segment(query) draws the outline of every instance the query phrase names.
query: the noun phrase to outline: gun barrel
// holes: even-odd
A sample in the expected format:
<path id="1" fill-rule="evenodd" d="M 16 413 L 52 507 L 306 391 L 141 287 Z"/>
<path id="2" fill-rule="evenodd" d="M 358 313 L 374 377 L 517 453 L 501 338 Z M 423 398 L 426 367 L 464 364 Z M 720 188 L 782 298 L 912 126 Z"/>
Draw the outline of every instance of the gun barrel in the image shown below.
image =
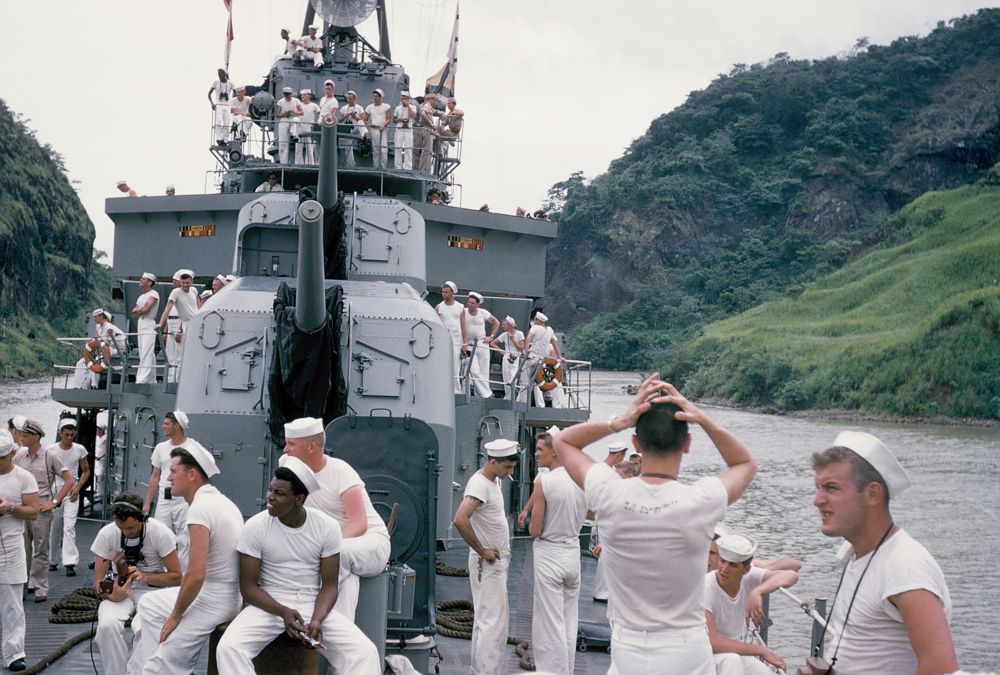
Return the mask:
<path id="1" fill-rule="evenodd" d="M 334 114 L 328 114 L 321 117 L 320 158 L 317 191 L 317 199 L 324 209 L 334 208 L 338 198 L 337 163 L 337 124 Z"/>
<path id="2" fill-rule="evenodd" d="M 302 331 L 313 332 L 325 324 L 327 313 L 325 299 L 323 249 L 323 216 L 324 210 L 320 203 L 314 200 L 308 200 L 299 205 L 297 219 L 299 230 L 299 241 L 297 257 L 297 266 L 298 278 L 295 313 L 296 326 Z"/>

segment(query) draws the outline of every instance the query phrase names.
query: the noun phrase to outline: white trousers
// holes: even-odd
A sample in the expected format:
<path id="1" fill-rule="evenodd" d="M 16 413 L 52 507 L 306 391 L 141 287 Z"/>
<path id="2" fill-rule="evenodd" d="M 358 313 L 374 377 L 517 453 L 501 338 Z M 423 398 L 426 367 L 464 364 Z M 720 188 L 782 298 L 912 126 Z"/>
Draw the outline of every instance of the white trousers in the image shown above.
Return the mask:
<path id="1" fill-rule="evenodd" d="M 252 118 L 246 115 L 233 115 L 233 124 L 237 135 L 241 140 L 245 140 L 250 134 L 253 127 L 253 122 Z"/>
<path id="2" fill-rule="evenodd" d="M 340 556 L 340 577 L 338 581 L 338 596 L 334 609 L 353 622 L 355 617 L 360 589 L 360 577 L 376 576 L 384 571 L 391 551 L 391 543 L 386 532 L 369 530 L 362 536 L 344 539 Z"/>
<path id="3" fill-rule="evenodd" d="M 774 675 L 775 670 L 773 670 L 764 662 L 756 657 L 750 656 L 744 656 L 732 653 L 713 654 L 715 663 L 716 675 Z"/>
<path id="4" fill-rule="evenodd" d="M 54 563 L 59 559 L 63 566 L 79 564 L 79 553 L 76 541 L 76 527 L 81 497 L 78 497 L 76 501 L 71 501 L 68 495 L 59 507 L 53 510 L 53 521 L 50 533 L 50 560 Z"/>
<path id="5" fill-rule="evenodd" d="M 220 624 L 232 620 L 239 610 L 242 601 L 237 583 L 205 582 L 193 603 L 188 608 L 177 627 L 164 642 L 160 643 L 159 638 L 164 622 L 173 609 L 179 592 L 179 587 L 160 589 L 146 594 L 139 600 L 137 612 L 142 628 L 139 639 L 129 663 L 129 669 L 149 675 L 188 675 L 195 670 L 201 652 L 215 628 Z"/>
<path id="6" fill-rule="evenodd" d="M 606 578 L 604 571 L 604 557 L 600 555 L 597 559 L 593 597 L 595 599 L 607 601 L 609 596 Z"/>
<path id="7" fill-rule="evenodd" d="M 214 118 L 215 141 L 226 141 L 231 127 L 231 105 L 227 102 L 220 102 L 215 104 Z"/>
<path id="8" fill-rule="evenodd" d="M 507 581 L 509 558 L 509 552 L 503 553 L 499 559 L 492 564 L 485 561 L 475 551 L 469 550 L 468 566 L 472 598 L 474 609 L 474 623 L 471 641 L 471 674 L 476 675 L 501 675 L 504 671 L 504 661 L 506 641 L 508 633 L 508 604 Z"/>
<path id="9" fill-rule="evenodd" d="M 374 168 L 388 168 L 388 131 L 373 126 L 369 131 L 371 136 L 373 163 Z"/>
<path id="10" fill-rule="evenodd" d="M 460 332 L 455 332 L 451 333 L 453 349 L 453 364 L 454 386 L 454 393 L 459 394 L 463 393 L 462 377 L 461 370 L 461 357 L 463 345 Z"/>
<path id="11" fill-rule="evenodd" d="M 310 123 L 299 123 L 297 135 L 299 139 L 296 144 L 295 153 L 295 164 L 318 165 L 316 154 L 316 145 L 312 138 L 304 136 L 302 134 L 311 132 L 314 126 Z"/>
<path id="12" fill-rule="evenodd" d="M 216 652 L 219 675 L 244 675 L 255 672 L 251 660 L 285 629 L 282 618 L 264 611 L 257 607 L 247 605 L 230 624 L 219 643 Z M 332 666 L 335 673 L 346 675 L 379 675 L 382 671 L 376 647 L 357 626 L 336 611 L 331 611 L 323 621 L 321 627 L 323 648 L 320 652 Z M 315 597 L 304 594 L 299 598 L 292 594 L 285 595 L 271 590 L 270 595 L 281 604 L 296 609 L 308 625 L 314 608 Z"/>
<path id="13" fill-rule="evenodd" d="M 154 326 L 155 320 L 145 317 L 140 317 L 137 322 L 137 338 L 139 361 L 135 379 L 136 383 L 152 383 L 156 381 L 155 366 L 155 352 L 156 332 Z"/>
<path id="14" fill-rule="evenodd" d="M 555 387 L 549 391 L 553 408 L 565 408 L 565 403 L 563 397 L 562 388 L 561 384 L 557 383 Z M 544 395 L 542 390 L 536 383 L 533 388 L 534 403 L 536 407 L 545 407 L 545 402 Z"/>
<path id="15" fill-rule="evenodd" d="M 490 351 L 489 346 L 480 339 L 474 339 L 475 345 L 470 345 L 470 349 L 474 348 L 470 370 L 470 373 L 475 394 L 483 398 L 488 398 L 492 397 L 492 391 L 489 384 L 490 366 Z"/>
<path id="16" fill-rule="evenodd" d="M 150 587 L 143 585 L 140 587 L 133 587 L 131 594 L 121 601 L 102 600 L 98 606 L 98 614 L 95 641 L 101 652 L 105 675 L 126 675 L 131 649 L 131 643 L 126 636 L 125 624 L 135 613 L 137 603 L 142 596 L 154 590 Z M 135 644 L 140 638 L 140 620 L 136 617 L 131 626 Z"/>
<path id="17" fill-rule="evenodd" d="M 23 583 L 9 584 L 0 584 L 0 630 L 3 638 L 2 653 L 4 665 L 9 666 L 12 662 L 25 657 L 24 645 L 26 624 L 22 597 Z"/>
<path id="18" fill-rule="evenodd" d="M 288 163 L 290 136 L 293 135 L 297 137 L 298 133 L 299 121 L 299 117 L 283 117 L 278 122 L 278 137 L 279 159 L 280 163 L 284 164 Z"/>
<path id="19" fill-rule="evenodd" d="M 72 387 L 80 389 L 94 389 L 99 388 L 100 380 L 100 373 L 92 372 L 85 360 L 81 357 L 75 365 Z M 117 349 L 110 347 L 109 350 L 112 357 L 116 357 L 118 353 Z"/>
<path id="20" fill-rule="evenodd" d="M 159 490 L 155 511 L 153 517 L 165 525 L 177 536 L 177 550 L 182 569 L 186 571 L 190 544 L 187 522 L 188 504 L 183 498 L 177 497 L 165 500 L 162 486 Z"/>
<path id="21" fill-rule="evenodd" d="M 395 130 L 394 141 L 394 165 L 395 169 L 408 171 L 412 170 L 413 160 L 413 129 L 397 127 Z"/>
<path id="22" fill-rule="evenodd" d="M 580 550 L 577 544 L 557 544 L 536 539 L 533 543 L 534 585 L 531 643 L 537 671 L 551 672 L 557 675 L 572 675 L 574 669 L 578 623 L 578 604 L 580 588 Z"/>
<path id="23" fill-rule="evenodd" d="M 684 629 L 665 629 L 654 631 L 635 631 L 612 623 L 611 650 L 612 661 L 607 675 L 714 675 L 715 666 L 706 627 L 702 625 Z"/>
<path id="24" fill-rule="evenodd" d="M 180 342 L 176 341 L 175 337 L 181 325 L 180 320 L 175 316 L 169 316 L 167 322 L 168 329 L 165 338 L 165 353 L 168 365 L 166 381 L 171 382 L 176 382 L 178 372 L 182 346 Z"/>

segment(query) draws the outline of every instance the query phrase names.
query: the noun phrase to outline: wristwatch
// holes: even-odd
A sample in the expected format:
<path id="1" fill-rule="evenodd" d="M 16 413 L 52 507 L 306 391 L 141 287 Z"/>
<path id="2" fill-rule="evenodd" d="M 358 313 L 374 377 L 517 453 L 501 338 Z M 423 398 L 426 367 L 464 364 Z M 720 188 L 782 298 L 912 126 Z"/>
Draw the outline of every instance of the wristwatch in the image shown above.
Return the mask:
<path id="1" fill-rule="evenodd" d="M 6 514 L 9 515 L 13 513 L 16 509 L 16 505 L 12 504 L 11 504 L 6 511 Z"/>

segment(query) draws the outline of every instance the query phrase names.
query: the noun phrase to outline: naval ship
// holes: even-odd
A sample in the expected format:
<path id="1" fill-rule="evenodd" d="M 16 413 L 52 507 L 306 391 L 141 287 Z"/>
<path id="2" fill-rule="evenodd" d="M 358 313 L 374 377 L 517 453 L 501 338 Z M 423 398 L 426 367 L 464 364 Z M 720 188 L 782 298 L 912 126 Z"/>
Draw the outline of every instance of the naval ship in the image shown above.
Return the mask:
<path id="1" fill-rule="evenodd" d="M 304 26 L 322 22 L 323 66 L 308 58 L 277 58 L 261 85 L 247 88 L 253 125 L 239 134 L 234 127 L 208 147 L 217 164 L 217 191 L 210 194 L 109 198 L 104 206 L 115 227 L 113 276 L 116 324 L 127 334 L 127 347 L 107 364 L 96 389 L 73 386 L 73 369 L 88 338 L 65 337 L 52 380 L 52 398 L 77 411 L 79 442 L 93 448 L 95 415 L 107 410 L 109 440 L 102 494 L 130 490 L 144 495 L 164 413 L 179 408 L 190 416 L 190 434 L 212 453 L 222 473 L 212 481 L 249 517 L 264 509 L 266 489 L 283 449 L 283 423 L 302 416 L 322 417 L 327 429 L 327 452 L 350 463 L 363 478 L 374 506 L 393 528 L 390 566 L 381 577 L 363 580 L 357 622 L 379 647 L 406 653 L 407 645 L 432 650 L 435 636 L 435 561 L 440 554 L 465 548 L 451 522 L 467 480 L 484 463 L 483 443 L 502 437 L 520 442 L 519 470 L 505 485 L 507 506 L 513 515 L 526 504 L 533 474 L 533 437 L 537 430 L 585 421 L 589 417 L 590 363 L 569 360 L 559 365 L 565 407 L 534 406 L 531 393 L 540 366 L 522 357 L 512 386 L 500 377 L 501 353 L 491 353 L 493 397 L 470 396 L 470 357 L 454 374 L 452 339 L 434 309 L 446 279 L 460 287 L 459 302 L 476 290 L 493 316 L 511 316 L 525 333 L 544 293 L 546 245 L 558 235 L 557 223 L 447 205 L 461 160 L 461 134 L 437 142 L 430 168 L 393 169 L 396 145 L 390 136 L 388 167 L 358 139 L 358 129 L 326 115 L 296 138 L 319 155 L 314 164 L 297 162 L 291 147 L 282 153 L 274 104 L 285 88 L 322 95 L 325 80 L 334 81 L 339 106 L 350 89 L 366 96 L 378 88 L 393 107 L 412 84 L 402 65 L 392 62 L 384 1 L 314 0 L 306 7 Z M 137 383 L 137 325 L 128 315 L 142 291 L 138 280 L 146 271 L 157 275 L 161 312 L 172 287 L 166 281 L 180 268 L 193 269 L 198 286 L 207 286 L 218 273 L 236 277 L 202 305 L 187 327 L 178 366 L 168 363 L 162 334 L 157 338 L 155 382 Z M 378 47 L 364 38 L 355 27 L 377 11 Z M 274 171 L 283 191 L 254 191 Z M 428 659 L 417 656 L 413 663 L 425 673 Z M 437 192 L 446 203 L 428 203 L 427 195 Z"/>

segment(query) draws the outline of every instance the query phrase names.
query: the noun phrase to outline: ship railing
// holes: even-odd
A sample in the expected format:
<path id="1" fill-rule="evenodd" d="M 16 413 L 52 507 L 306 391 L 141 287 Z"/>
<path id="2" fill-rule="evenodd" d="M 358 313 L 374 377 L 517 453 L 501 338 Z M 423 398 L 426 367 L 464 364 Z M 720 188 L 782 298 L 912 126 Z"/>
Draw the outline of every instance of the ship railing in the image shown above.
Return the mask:
<path id="1" fill-rule="evenodd" d="M 133 382 L 140 367 L 137 362 L 138 351 L 129 338 L 137 338 L 138 332 L 128 333 L 123 332 L 114 339 L 115 347 L 111 352 L 111 362 L 101 371 L 96 373 L 89 368 L 83 356 L 93 337 L 58 337 L 52 375 L 51 387 L 63 389 L 82 389 L 123 390 L 126 383 Z M 173 366 L 159 362 L 166 352 L 161 333 L 156 332 L 157 350 L 154 346 L 155 363 L 152 367 L 156 379 L 163 381 Z M 103 344 L 113 340 L 99 340 L 98 348 L 103 350 Z M 97 386 L 90 386 L 96 381 Z M 101 377 L 105 373 L 110 376 Z"/>

